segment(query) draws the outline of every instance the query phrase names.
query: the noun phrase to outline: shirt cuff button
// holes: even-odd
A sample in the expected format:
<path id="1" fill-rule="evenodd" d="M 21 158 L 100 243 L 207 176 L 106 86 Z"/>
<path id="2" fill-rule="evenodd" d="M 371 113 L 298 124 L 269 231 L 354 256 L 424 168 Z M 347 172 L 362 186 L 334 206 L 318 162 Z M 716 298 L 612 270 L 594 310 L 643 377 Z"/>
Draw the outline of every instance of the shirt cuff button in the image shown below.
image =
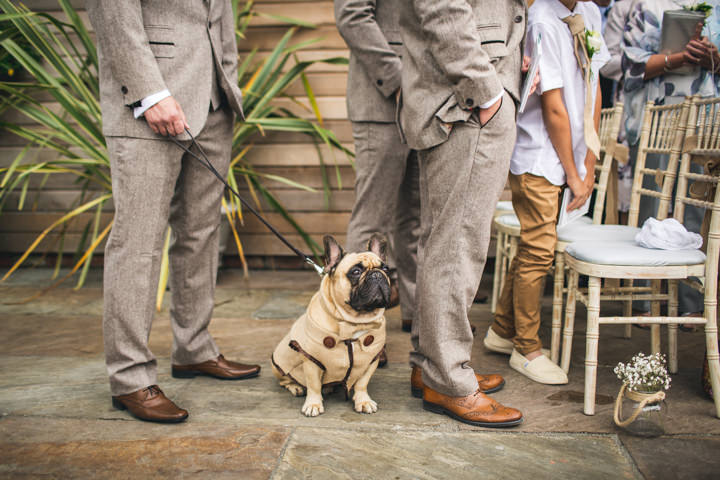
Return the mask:
<path id="1" fill-rule="evenodd" d="M 474 100 L 471 98 L 467 98 L 465 102 L 468 108 L 469 107 L 473 107 L 474 103 Z"/>

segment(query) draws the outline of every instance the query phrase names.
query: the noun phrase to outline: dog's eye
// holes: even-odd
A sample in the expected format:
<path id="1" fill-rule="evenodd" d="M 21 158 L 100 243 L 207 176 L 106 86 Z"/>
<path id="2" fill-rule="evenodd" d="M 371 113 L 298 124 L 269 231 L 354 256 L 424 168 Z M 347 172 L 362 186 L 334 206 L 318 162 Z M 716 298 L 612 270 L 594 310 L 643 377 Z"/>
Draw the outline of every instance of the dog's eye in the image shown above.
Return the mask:
<path id="1" fill-rule="evenodd" d="M 354 276 L 359 276 L 362 272 L 362 270 L 360 268 L 356 267 L 352 269 L 351 270 L 349 273 Z"/>
<path id="2" fill-rule="evenodd" d="M 387 272 L 389 271 L 389 269 L 388 265 L 384 264 L 381 267 L 382 271 Z"/>

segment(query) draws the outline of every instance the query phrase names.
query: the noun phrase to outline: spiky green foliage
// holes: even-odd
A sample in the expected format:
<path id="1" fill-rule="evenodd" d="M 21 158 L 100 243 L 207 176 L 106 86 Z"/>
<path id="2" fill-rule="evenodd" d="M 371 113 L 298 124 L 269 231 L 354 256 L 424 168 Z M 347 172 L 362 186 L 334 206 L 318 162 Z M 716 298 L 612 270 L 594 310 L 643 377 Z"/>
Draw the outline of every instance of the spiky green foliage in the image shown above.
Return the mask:
<path id="1" fill-rule="evenodd" d="M 26 261 L 48 235 L 57 234 L 59 252 L 55 276 L 62 261 L 64 236 L 70 222 L 92 214 L 86 223 L 70 276 L 81 270 L 77 286 L 82 286 L 93 255 L 109 232 L 112 222 L 103 224 L 101 213 L 105 204 L 112 199 L 109 162 L 101 126 L 99 98 L 97 52 L 86 25 L 68 0 L 57 0 L 66 20 L 35 11 L 10 0 L 0 0 L 0 57 L 19 65 L 30 80 L 24 81 L 0 80 L 0 114 L 11 110 L 28 120 L 21 124 L 0 122 L 0 127 L 26 140 L 27 145 L 8 167 L 0 168 L 0 216 L 11 193 L 19 192 L 18 210 L 24 210 L 31 179 L 39 177 L 41 187 L 51 175 L 69 174 L 75 177 L 79 193 L 73 206 L 40 234 L 2 279 L 4 280 Z M 263 61 L 256 61 L 256 50 L 241 60 L 238 80 L 243 91 L 246 121 L 236 123 L 233 139 L 233 159 L 229 181 L 236 189 L 240 178 L 246 182 L 253 197 L 259 202 L 258 193 L 290 222 L 316 254 L 319 248 L 263 184 L 264 179 L 282 182 L 295 188 L 311 189 L 290 179 L 256 172 L 244 159 L 254 136 L 269 131 L 301 132 L 350 156 L 332 132 L 322 127 L 313 92 L 305 80 L 306 91 L 318 120 L 314 121 L 300 118 L 289 111 L 274 105 L 273 100 L 286 95 L 285 91 L 294 81 L 303 81 L 304 71 L 316 61 L 291 62 L 298 51 L 308 46 L 310 42 L 292 45 L 290 41 L 297 29 L 310 26 L 302 22 L 282 19 L 291 23 L 287 32 L 269 55 Z M 241 6 L 234 0 L 239 43 L 244 41 L 246 29 L 256 14 L 251 1 Z M 232 227 L 242 211 L 236 198 L 226 198 L 223 202 L 235 204 L 236 209 L 229 209 Z M 52 160 L 39 160 L 32 155 L 39 149 L 48 149 L 57 153 Z M 345 58 L 331 58 L 321 61 L 333 64 L 347 63 Z M 48 108 L 48 98 L 60 108 Z M 234 229 L 239 253 L 243 251 Z"/>

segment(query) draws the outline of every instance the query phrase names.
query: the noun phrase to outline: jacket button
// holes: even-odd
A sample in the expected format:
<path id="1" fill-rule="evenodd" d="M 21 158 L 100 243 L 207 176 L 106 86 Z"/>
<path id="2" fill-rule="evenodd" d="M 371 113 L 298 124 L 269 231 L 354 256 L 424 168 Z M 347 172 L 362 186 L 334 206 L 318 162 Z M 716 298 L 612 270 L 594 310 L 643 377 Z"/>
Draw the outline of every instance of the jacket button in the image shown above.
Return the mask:
<path id="1" fill-rule="evenodd" d="M 209 20 L 208 22 L 208 29 L 211 29 L 212 28 L 212 24 Z"/>
<path id="2" fill-rule="evenodd" d="M 474 100 L 472 98 L 468 98 L 467 100 L 466 98 L 466 105 L 469 107 L 473 107 L 474 103 Z"/>
<path id="3" fill-rule="evenodd" d="M 382 79 L 378 79 L 377 81 L 377 85 L 380 86 L 384 85 L 383 84 L 383 80 Z"/>
<path id="4" fill-rule="evenodd" d="M 128 88 L 126 86 L 122 86 L 121 89 L 122 94 L 124 94 L 124 95 L 128 93 Z"/>
<path id="5" fill-rule="evenodd" d="M 514 20 L 515 23 L 521 23 L 523 21 L 523 17 L 520 15 L 519 15 L 515 17 Z"/>
<path id="6" fill-rule="evenodd" d="M 328 336 L 324 338 L 323 343 L 326 348 L 330 349 L 334 348 L 334 347 L 336 343 L 333 337 Z"/>
<path id="7" fill-rule="evenodd" d="M 363 343 L 366 347 L 370 345 L 374 342 L 374 338 L 372 335 L 368 335 L 364 340 Z"/>

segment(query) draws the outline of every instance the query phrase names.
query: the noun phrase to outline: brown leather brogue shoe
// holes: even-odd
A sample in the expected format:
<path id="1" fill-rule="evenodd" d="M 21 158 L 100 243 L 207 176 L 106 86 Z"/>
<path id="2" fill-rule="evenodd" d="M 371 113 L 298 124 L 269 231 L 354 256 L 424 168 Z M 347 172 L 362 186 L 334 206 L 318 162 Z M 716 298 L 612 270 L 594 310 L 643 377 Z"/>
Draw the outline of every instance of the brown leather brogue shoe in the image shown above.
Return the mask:
<path id="1" fill-rule="evenodd" d="M 175 378 L 193 378 L 199 375 L 203 375 L 225 380 L 235 380 L 251 378 L 258 376 L 261 368 L 259 365 L 248 365 L 226 360 L 223 355 L 219 355 L 216 359 L 203 362 L 198 364 L 188 365 L 172 365 L 172 376 Z"/>
<path id="2" fill-rule="evenodd" d="M 386 366 L 388 362 L 387 356 L 386 349 L 384 346 L 380 353 L 378 359 L 378 368 L 382 368 Z"/>
<path id="3" fill-rule="evenodd" d="M 502 428 L 515 426 L 521 424 L 523 420 L 522 413 L 516 409 L 504 406 L 479 390 L 474 393 L 464 397 L 451 397 L 433 390 L 426 386 L 423 389 L 423 408 L 434 413 L 444 414 L 464 423 L 479 427 Z"/>
<path id="4" fill-rule="evenodd" d="M 495 374 L 483 375 L 476 373 L 476 377 L 481 391 L 486 394 L 497 392 L 503 388 L 505 384 L 505 380 L 501 375 Z M 413 366 L 411 374 L 411 392 L 413 397 L 422 398 L 424 385 L 422 378 L 422 371 L 418 366 Z"/>
<path id="5" fill-rule="evenodd" d="M 161 389 L 155 384 L 145 388 L 129 394 L 112 397 L 112 403 L 113 407 L 119 410 L 127 410 L 134 416 L 139 419 L 146 421 L 162 423 L 177 423 L 182 422 L 188 418 L 189 413 L 185 410 L 178 407 L 169 399 L 165 396 Z"/>

